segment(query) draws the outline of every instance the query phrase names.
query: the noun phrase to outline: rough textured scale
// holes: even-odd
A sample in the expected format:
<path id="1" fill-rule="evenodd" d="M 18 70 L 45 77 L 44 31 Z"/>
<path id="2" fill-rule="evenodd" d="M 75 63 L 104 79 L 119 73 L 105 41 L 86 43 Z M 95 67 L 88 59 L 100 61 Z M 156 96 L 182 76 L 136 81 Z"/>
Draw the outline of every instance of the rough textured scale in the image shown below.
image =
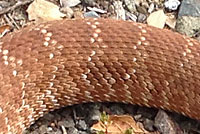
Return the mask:
<path id="1" fill-rule="evenodd" d="M 23 129 L 27 127 L 44 114 L 51 110 L 65 106 L 75 104 L 86 102 L 99 102 L 106 101 L 130 103 L 166 109 L 180 113 L 196 119 L 200 119 L 200 43 L 197 41 L 167 30 L 163 30 L 147 26 L 147 25 L 130 22 L 111 20 L 97 19 L 84 19 L 82 20 L 67 20 L 50 22 L 32 27 L 25 28 L 15 33 L 8 35 L 0 40 L 0 133 L 21 133 Z"/>

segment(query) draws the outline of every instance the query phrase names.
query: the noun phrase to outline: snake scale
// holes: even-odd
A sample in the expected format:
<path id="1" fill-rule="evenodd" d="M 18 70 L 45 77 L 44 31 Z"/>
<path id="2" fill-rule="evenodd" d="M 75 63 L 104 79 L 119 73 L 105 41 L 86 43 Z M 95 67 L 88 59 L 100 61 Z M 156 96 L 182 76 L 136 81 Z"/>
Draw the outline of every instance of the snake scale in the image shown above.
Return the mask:
<path id="1" fill-rule="evenodd" d="M 7 35 L 0 40 L 0 134 L 14 133 L 19 134 L 32 123 L 47 112 L 66 106 L 76 104 L 88 102 L 121 102 L 142 105 L 149 107 L 154 107 L 177 112 L 195 119 L 200 120 L 200 43 L 193 39 L 168 30 L 163 30 L 142 24 L 126 21 L 106 19 L 80 19 L 76 20 L 64 20 L 48 22 L 33 26 L 29 26 L 18 31 Z"/>

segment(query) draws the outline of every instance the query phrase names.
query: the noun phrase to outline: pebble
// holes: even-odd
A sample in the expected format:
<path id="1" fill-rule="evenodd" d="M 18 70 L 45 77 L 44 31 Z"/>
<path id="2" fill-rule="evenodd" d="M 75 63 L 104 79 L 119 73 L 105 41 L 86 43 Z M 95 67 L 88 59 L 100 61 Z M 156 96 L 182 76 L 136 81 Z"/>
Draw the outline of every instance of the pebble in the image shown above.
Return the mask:
<path id="1" fill-rule="evenodd" d="M 145 14 L 139 13 L 137 20 L 139 22 L 144 22 L 146 20 L 147 16 Z"/>
<path id="2" fill-rule="evenodd" d="M 180 1 L 178 0 L 168 0 L 164 2 L 165 9 L 166 8 L 170 10 L 177 10 L 178 6 L 180 5 Z"/>
<path id="3" fill-rule="evenodd" d="M 162 110 L 159 110 L 159 111 L 156 116 L 155 119 L 155 126 L 159 131 L 160 132 L 163 134 L 178 134 L 176 133 L 180 134 L 184 134 L 183 132 L 176 123 L 176 122 L 173 121 L 167 114 L 167 113 Z"/>
<path id="4" fill-rule="evenodd" d="M 85 121 L 83 120 L 79 120 L 77 125 L 76 125 L 78 129 L 83 130 L 87 130 L 87 126 Z"/>
<path id="5" fill-rule="evenodd" d="M 124 2 L 128 10 L 132 13 L 136 12 L 137 11 L 136 6 L 136 5 L 135 1 L 131 0 L 124 0 Z"/>
<path id="6" fill-rule="evenodd" d="M 149 119 L 145 119 L 143 122 L 145 129 L 147 129 L 149 131 L 154 131 L 154 121 Z"/>
<path id="7" fill-rule="evenodd" d="M 94 11 L 88 11 L 90 12 L 85 12 L 84 15 L 84 17 L 96 18 L 100 18 L 100 16 Z"/>
<path id="8" fill-rule="evenodd" d="M 61 12 L 65 13 L 67 18 L 72 18 L 73 14 L 74 16 L 74 11 L 69 7 L 61 7 L 60 10 Z"/>
<path id="9" fill-rule="evenodd" d="M 91 109 L 91 111 L 88 116 L 87 118 L 87 122 L 90 124 L 95 123 L 93 122 L 98 122 L 100 120 L 101 116 L 101 112 L 97 109 Z"/>
<path id="10" fill-rule="evenodd" d="M 179 9 L 177 22 L 176 23 L 176 31 L 178 31 L 178 32 L 188 36 L 191 37 L 196 37 L 200 28 L 200 10 L 200 2 L 196 2 L 200 0 L 182 0 L 182 2 Z"/>
<path id="11" fill-rule="evenodd" d="M 73 7 L 81 3 L 81 1 L 79 0 L 58 0 L 60 1 L 60 5 L 63 7 Z"/>

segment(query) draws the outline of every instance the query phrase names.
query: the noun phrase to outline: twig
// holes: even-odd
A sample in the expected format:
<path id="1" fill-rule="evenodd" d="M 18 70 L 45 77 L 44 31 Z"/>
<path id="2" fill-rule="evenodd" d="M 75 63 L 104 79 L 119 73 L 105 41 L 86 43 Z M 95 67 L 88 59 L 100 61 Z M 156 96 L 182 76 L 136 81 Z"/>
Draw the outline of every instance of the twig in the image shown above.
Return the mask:
<path id="1" fill-rule="evenodd" d="M 16 22 L 13 18 L 10 13 L 7 13 L 7 15 L 11 21 L 19 31 L 20 28 Z"/>
<path id="2" fill-rule="evenodd" d="M 8 14 L 5 14 L 3 15 L 6 22 L 7 24 L 8 22 L 8 25 L 12 26 L 10 27 L 14 27 L 14 26 L 10 20 L 9 19 L 7 15 Z"/>
<path id="3" fill-rule="evenodd" d="M 33 0 L 27 0 L 25 1 L 19 1 L 14 5 L 5 9 L 2 11 L 0 11 L 0 15 L 7 13 L 14 10 L 14 9 L 27 4 L 31 3 Z"/>

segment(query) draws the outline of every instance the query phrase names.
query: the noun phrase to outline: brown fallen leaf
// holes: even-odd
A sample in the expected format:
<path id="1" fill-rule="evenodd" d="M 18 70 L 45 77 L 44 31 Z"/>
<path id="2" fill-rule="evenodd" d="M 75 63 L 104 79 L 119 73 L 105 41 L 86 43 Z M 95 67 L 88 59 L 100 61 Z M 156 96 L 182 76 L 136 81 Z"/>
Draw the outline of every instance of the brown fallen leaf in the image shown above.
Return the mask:
<path id="1" fill-rule="evenodd" d="M 64 16 L 65 18 L 65 14 L 64 14 L 59 11 L 59 7 L 56 5 L 52 3 L 45 0 L 35 0 L 34 2 L 30 4 L 27 10 L 29 18 L 29 20 L 35 20 L 36 22 L 40 22 L 56 20 L 61 20 Z"/>
<path id="2" fill-rule="evenodd" d="M 91 129 L 97 132 L 97 134 L 154 134 L 152 133 L 156 134 L 156 133 L 158 134 L 158 132 L 152 132 L 154 133 L 145 130 L 142 125 L 141 123 L 136 123 L 132 117 L 128 115 L 110 115 L 104 120 L 102 120 L 92 126 Z"/>
<path id="3" fill-rule="evenodd" d="M 167 13 L 169 14 L 165 14 L 167 15 L 166 24 L 166 26 L 167 24 L 170 28 L 175 29 L 176 22 L 176 18 L 174 14 L 170 13 Z"/>
<path id="4" fill-rule="evenodd" d="M 4 36 L 4 35 L 12 30 L 12 27 L 9 25 L 4 25 L 0 27 L 0 38 Z"/>

